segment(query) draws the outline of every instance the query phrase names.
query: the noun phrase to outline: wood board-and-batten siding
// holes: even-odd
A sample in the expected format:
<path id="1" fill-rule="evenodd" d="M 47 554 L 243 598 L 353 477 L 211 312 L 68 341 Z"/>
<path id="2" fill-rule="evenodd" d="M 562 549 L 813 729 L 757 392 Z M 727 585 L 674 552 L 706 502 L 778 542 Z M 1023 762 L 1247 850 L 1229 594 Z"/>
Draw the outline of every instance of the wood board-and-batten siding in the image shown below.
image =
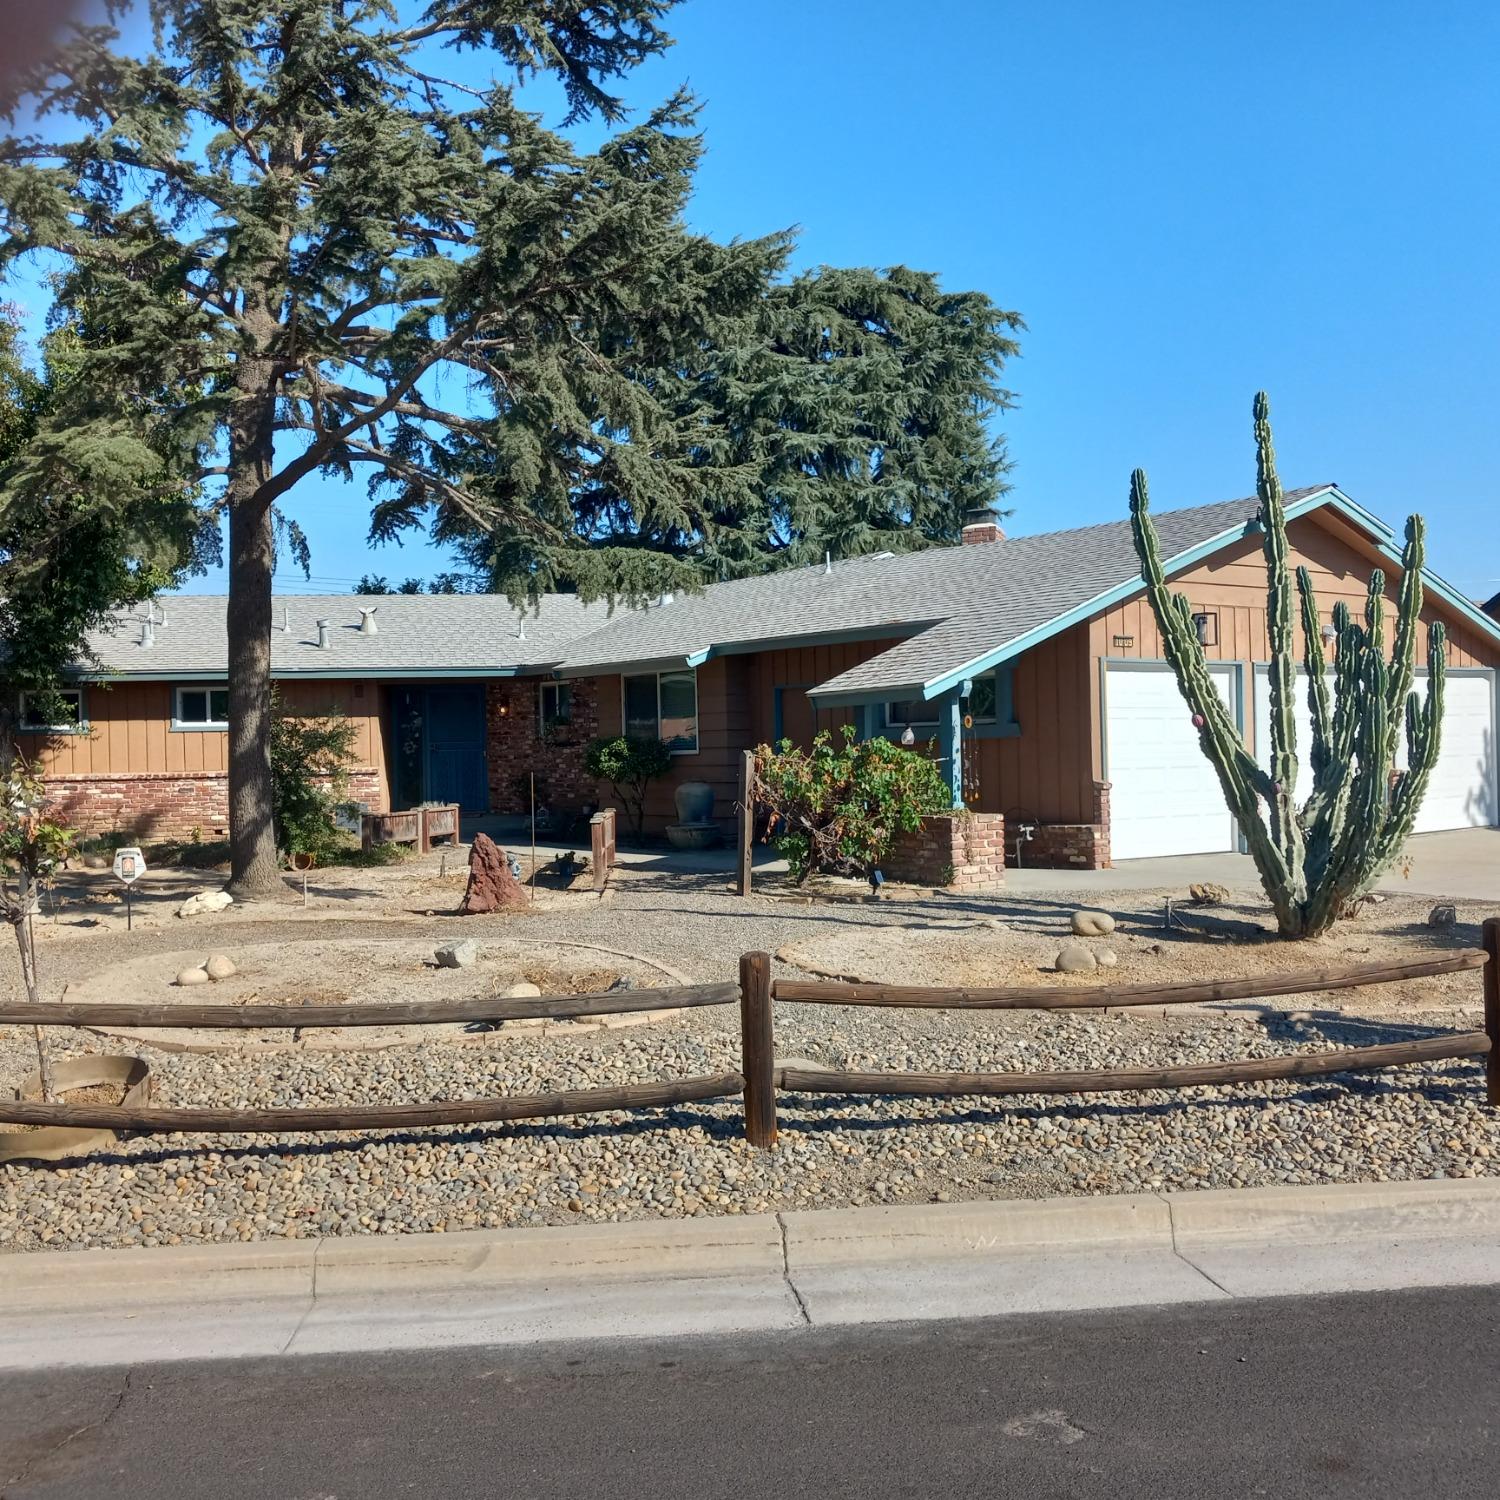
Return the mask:
<path id="1" fill-rule="evenodd" d="M 53 735 L 21 734 L 17 740 L 23 753 L 39 758 L 47 776 L 227 774 L 227 733 L 218 729 L 172 729 L 175 684 L 163 682 L 134 682 L 118 679 L 84 686 L 89 732 Z M 341 709 L 356 727 L 355 760 L 359 768 L 376 770 L 385 785 L 386 751 L 381 714 L 382 693 L 377 682 L 283 682 L 277 685 L 284 702 L 309 716 Z"/>

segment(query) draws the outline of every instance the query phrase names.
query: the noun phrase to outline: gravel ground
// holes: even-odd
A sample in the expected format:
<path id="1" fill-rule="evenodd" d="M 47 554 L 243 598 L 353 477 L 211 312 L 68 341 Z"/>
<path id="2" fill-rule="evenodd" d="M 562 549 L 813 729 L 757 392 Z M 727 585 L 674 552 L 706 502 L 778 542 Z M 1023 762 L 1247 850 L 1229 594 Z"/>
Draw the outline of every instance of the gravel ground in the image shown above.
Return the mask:
<path id="1" fill-rule="evenodd" d="M 698 1104 L 664 1112 L 360 1137 L 155 1137 L 66 1168 L 0 1167 L 0 1251 L 417 1231 L 761 1211 L 835 1204 L 1126 1192 L 1146 1189 L 1491 1175 L 1500 1163 L 1500 1113 L 1483 1105 L 1482 1066 L 1466 1059 L 1340 1079 L 1056 1100 L 938 1100 L 781 1097 L 782 1142 L 774 1153 L 755 1153 L 742 1141 L 739 1101 Z M 1471 1014 L 1425 1008 L 1422 1017 L 1175 1012 L 1169 1017 L 1054 1013 L 974 1014 L 781 1006 L 777 1053 L 837 1067 L 951 1070 L 1162 1065 L 1371 1043 L 1474 1022 Z M 161 1102 L 292 1106 L 335 1101 L 390 1102 L 583 1087 L 731 1070 L 739 1065 L 736 1011 L 694 1011 L 640 1030 L 542 1038 L 517 1032 L 512 1045 L 481 1053 L 434 1046 L 358 1055 L 283 1053 L 258 1059 L 149 1052 Z M 697 978 L 721 977 L 744 949 L 776 950 L 854 929 L 995 913 L 954 899 L 864 906 L 789 906 L 725 896 L 721 881 L 633 877 L 606 903 L 566 903 L 534 916 L 495 919 L 509 934 L 632 948 Z M 46 955 L 48 990 L 116 960 L 182 947 L 181 925 L 53 947 Z M 13 1085 L 30 1065 L 28 1035 L 0 1029 L 0 1086 Z M 241 919 L 232 943 L 312 937 L 306 926 Z M 319 922 L 318 939 L 370 937 L 368 924 Z M 434 942 L 453 936 L 453 921 L 426 924 Z M 194 924 L 195 940 L 213 947 L 213 926 Z M 1034 907 L 1054 923 L 1061 908 L 1040 898 Z M 462 927 L 483 943 L 486 918 Z M 1474 941 L 1465 921 L 1453 943 Z"/>

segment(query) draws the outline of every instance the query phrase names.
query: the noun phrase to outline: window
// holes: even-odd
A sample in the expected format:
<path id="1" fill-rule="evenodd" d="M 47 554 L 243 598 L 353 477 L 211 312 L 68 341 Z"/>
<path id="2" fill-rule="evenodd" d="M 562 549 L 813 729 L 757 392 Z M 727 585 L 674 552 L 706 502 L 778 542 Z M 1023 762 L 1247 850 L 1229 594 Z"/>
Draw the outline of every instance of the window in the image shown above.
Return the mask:
<path id="1" fill-rule="evenodd" d="M 692 670 L 627 676 L 622 681 L 624 731 L 627 736 L 638 738 L 661 738 L 675 754 L 696 752 L 698 748 L 696 677 Z"/>
<path id="2" fill-rule="evenodd" d="M 994 722 L 996 718 L 997 700 L 997 681 L 994 674 L 988 674 L 973 680 L 971 693 L 967 702 L 966 712 L 976 724 Z"/>
<path id="3" fill-rule="evenodd" d="M 1008 665 L 972 679 L 970 696 L 961 703 L 962 714 L 972 721 L 972 729 L 986 728 L 991 735 L 1009 736 L 1019 732 L 1014 716 L 1012 696 L 1012 672 Z M 908 726 L 918 731 L 936 731 L 940 723 L 940 701 L 916 699 L 887 702 L 884 706 L 886 729 L 898 731 Z"/>
<path id="4" fill-rule="evenodd" d="M 893 727 L 929 727 L 934 729 L 939 725 L 937 701 L 913 700 L 892 701 L 886 704 L 886 724 Z"/>
<path id="5" fill-rule="evenodd" d="M 181 687 L 176 690 L 176 705 L 173 728 L 181 729 L 214 729 L 228 727 L 228 688 L 205 687 Z"/>
<path id="6" fill-rule="evenodd" d="M 48 713 L 47 706 L 24 694 L 20 697 L 20 726 L 24 731 L 77 732 L 87 729 L 82 688 L 56 690 L 56 702 Z"/>
<path id="7" fill-rule="evenodd" d="M 571 700 L 571 684 L 543 682 L 539 690 L 539 713 L 540 731 L 543 736 L 571 724 L 572 715 Z"/>

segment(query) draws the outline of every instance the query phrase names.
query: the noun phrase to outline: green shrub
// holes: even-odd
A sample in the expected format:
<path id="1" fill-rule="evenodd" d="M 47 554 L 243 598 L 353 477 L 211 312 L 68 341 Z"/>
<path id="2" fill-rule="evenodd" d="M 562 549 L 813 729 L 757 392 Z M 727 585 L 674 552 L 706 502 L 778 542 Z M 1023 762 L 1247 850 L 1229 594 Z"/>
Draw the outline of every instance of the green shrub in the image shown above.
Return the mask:
<path id="1" fill-rule="evenodd" d="M 755 801 L 774 819 L 772 841 L 800 886 L 816 871 L 867 876 L 884 857 L 897 833 L 916 831 L 922 816 L 951 809 L 951 793 L 936 765 L 923 754 L 903 749 L 883 737 L 856 742 L 854 727 L 845 725 L 838 745 L 826 730 L 817 734 L 808 753 L 783 740 L 779 751 L 765 744 L 757 748 Z"/>
<path id="2" fill-rule="evenodd" d="M 664 776 L 671 767 L 671 753 L 663 740 L 620 735 L 594 739 L 587 748 L 584 759 L 585 771 L 594 778 L 608 781 L 631 820 L 633 830 L 637 836 L 643 831 L 646 793 L 650 781 Z"/>
<path id="3" fill-rule="evenodd" d="M 335 820 L 336 813 L 345 804 L 349 769 L 358 730 L 341 712 L 312 717 L 292 713 L 273 692 L 270 739 L 273 789 L 273 813 L 278 849 L 284 854 L 307 854 L 323 864 L 345 851 L 348 839 Z"/>

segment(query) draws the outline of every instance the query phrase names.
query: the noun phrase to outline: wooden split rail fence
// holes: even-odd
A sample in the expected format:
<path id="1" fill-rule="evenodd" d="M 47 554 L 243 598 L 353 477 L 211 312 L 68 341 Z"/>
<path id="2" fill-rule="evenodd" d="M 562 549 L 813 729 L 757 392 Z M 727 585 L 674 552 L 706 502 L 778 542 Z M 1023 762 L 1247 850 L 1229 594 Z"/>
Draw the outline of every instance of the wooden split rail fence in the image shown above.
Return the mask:
<path id="1" fill-rule="evenodd" d="M 223 1029 L 305 1029 L 570 1018 L 651 1010 L 739 1004 L 742 1029 L 742 1071 L 604 1088 L 431 1103 L 279 1109 L 189 1108 L 0 1100 L 0 1122 L 136 1132 L 294 1133 L 477 1124 L 648 1109 L 743 1095 L 746 1137 L 759 1148 L 775 1145 L 777 1091 L 847 1095 L 1002 1096 L 1172 1089 L 1322 1075 L 1468 1056 L 1486 1056 L 1487 1102 L 1500 1107 L 1500 917 L 1484 923 L 1484 947 L 1421 959 L 1230 980 L 1082 988 L 1028 987 L 958 989 L 773 980 L 768 953 L 743 955 L 738 982 L 571 996 L 507 999 L 478 998 L 417 1004 L 276 1006 L 68 1002 L 0 1004 L 0 1023 L 82 1028 Z M 941 1073 L 824 1070 L 778 1065 L 775 1056 L 774 1010 L 777 1003 L 981 1010 L 1074 1010 L 1238 1001 L 1353 988 L 1483 970 L 1484 1029 L 1369 1046 L 1195 1065 L 1049 1072 Z"/>

